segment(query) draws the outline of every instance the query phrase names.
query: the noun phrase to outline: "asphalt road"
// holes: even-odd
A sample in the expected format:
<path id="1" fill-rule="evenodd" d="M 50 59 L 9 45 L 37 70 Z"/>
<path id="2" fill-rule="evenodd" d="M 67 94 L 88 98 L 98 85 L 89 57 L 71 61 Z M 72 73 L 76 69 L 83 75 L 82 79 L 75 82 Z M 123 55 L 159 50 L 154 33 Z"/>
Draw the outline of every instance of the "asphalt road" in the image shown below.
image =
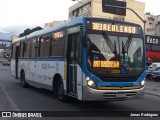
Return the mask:
<path id="1" fill-rule="evenodd" d="M 160 97 L 148 94 L 145 94 L 144 98 L 142 99 L 123 101 L 113 101 L 107 102 L 109 101 L 97 102 L 81 102 L 73 99 L 69 99 L 68 103 L 62 103 L 57 100 L 58 99 L 54 97 L 52 92 L 45 90 L 38 89 L 33 87 L 26 88 L 22 88 L 20 82 L 12 77 L 10 74 L 9 67 L 7 67 L 0 65 L 0 111 L 52 111 L 70 111 L 74 113 L 72 114 L 76 114 L 76 113 L 72 111 L 116 111 L 116 112 L 127 111 L 131 112 L 138 111 L 144 112 L 147 111 L 160 111 Z M 114 119 L 123 120 L 132 120 L 130 119 L 138 120 L 142 119 L 143 120 L 150 119 L 150 117 L 124 117 L 126 118 L 118 117 L 106 117 L 108 118 L 101 116 L 103 117 L 98 117 L 98 120 L 100 119 L 104 120 L 108 119 L 109 120 L 116 120 Z M 67 117 L 69 118 L 62 117 L 58 116 L 60 117 L 55 117 L 54 120 L 57 119 L 57 120 L 64 119 L 73 119 L 73 117 Z M 97 117 L 92 117 L 88 116 L 84 118 L 90 120 L 94 119 L 97 120 Z M 81 119 L 85 120 L 84 119 L 83 117 L 74 117 L 74 119 Z M 158 120 L 159 118 L 157 117 L 153 120 Z M 62 114 L 60 113 L 61 116 L 63 116 L 63 112 Z M 93 112 L 93 116 L 95 114 L 97 114 Z M 46 118 L 49 119 L 53 119 L 51 118 Z"/>

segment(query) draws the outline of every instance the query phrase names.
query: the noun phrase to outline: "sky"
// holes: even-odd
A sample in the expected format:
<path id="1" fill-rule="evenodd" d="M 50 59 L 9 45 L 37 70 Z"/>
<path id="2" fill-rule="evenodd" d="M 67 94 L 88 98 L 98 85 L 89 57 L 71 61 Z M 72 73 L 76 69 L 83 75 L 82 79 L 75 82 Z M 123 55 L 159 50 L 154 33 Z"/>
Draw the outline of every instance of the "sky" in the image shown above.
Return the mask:
<path id="1" fill-rule="evenodd" d="M 138 1 L 146 3 L 145 4 L 145 12 L 149 12 L 154 15 L 160 15 L 160 0 L 135 0 Z"/>
<path id="2" fill-rule="evenodd" d="M 68 19 L 68 8 L 75 3 L 71 0 L 0 0 L 0 28 L 2 27 L 18 25 L 24 25 L 24 24 L 28 25 L 43 24 L 41 23 L 51 22 L 55 20 L 64 20 Z"/>
<path id="3" fill-rule="evenodd" d="M 68 19 L 68 10 L 71 5 L 75 4 L 76 3 L 71 0 L 0 0 L 0 29 L 6 27 L 10 26 L 27 25 L 34 26 L 32 25 L 42 24 L 56 20 L 64 20 Z M 160 1 L 158 0 L 135 0 L 138 1 L 144 2 L 146 3 L 145 12 L 150 12 L 155 15 L 156 15 L 160 14 L 160 9 L 159 4 L 160 6 Z"/>

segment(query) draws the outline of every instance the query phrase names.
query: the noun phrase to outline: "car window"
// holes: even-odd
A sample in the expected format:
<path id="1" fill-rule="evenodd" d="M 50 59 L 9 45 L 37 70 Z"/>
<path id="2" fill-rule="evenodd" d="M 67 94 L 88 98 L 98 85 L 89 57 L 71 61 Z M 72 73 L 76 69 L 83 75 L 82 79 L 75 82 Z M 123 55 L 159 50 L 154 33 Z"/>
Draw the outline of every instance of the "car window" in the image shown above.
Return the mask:
<path id="1" fill-rule="evenodd" d="M 154 67 L 151 66 L 147 68 L 149 69 L 147 70 L 150 70 Z"/>
<path id="2" fill-rule="evenodd" d="M 152 64 L 153 67 L 156 67 L 158 65 L 156 64 Z"/>
<path id="3" fill-rule="evenodd" d="M 159 67 L 156 71 L 160 72 L 160 68 Z"/>
<path id="4" fill-rule="evenodd" d="M 154 71 L 158 69 L 155 67 L 153 67 L 148 70 L 153 71 Z"/>

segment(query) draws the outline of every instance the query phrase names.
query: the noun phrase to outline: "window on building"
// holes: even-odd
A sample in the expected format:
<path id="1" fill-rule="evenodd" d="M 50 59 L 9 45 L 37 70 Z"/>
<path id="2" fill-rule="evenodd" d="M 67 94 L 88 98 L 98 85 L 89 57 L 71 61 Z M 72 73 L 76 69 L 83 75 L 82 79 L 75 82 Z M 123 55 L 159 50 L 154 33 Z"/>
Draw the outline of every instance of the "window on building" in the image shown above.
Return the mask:
<path id="1" fill-rule="evenodd" d="M 84 10 L 87 10 L 87 5 L 85 5 L 84 8 Z"/>
<path id="2" fill-rule="evenodd" d="M 89 9 L 91 7 L 91 3 L 89 3 L 85 6 Z"/>
<path id="3" fill-rule="evenodd" d="M 78 8 L 75 12 L 75 16 L 78 17 L 79 16 L 79 12 Z"/>
<path id="4" fill-rule="evenodd" d="M 40 57 L 48 57 L 50 52 L 49 53 L 50 47 L 50 34 L 46 34 L 48 35 L 44 35 L 40 37 Z"/>
<path id="5" fill-rule="evenodd" d="M 118 18 L 117 17 L 113 17 L 113 19 L 118 20 Z"/>
<path id="6" fill-rule="evenodd" d="M 123 18 L 125 17 L 121 18 L 122 21 L 126 20 Z"/>
<path id="7" fill-rule="evenodd" d="M 121 20 L 124 21 L 124 17 L 113 17 L 113 19 L 117 20 Z"/>
<path id="8" fill-rule="evenodd" d="M 75 16 L 75 11 L 72 11 L 72 17 Z"/>
<path id="9" fill-rule="evenodd" d="M 79 13 L 83 12 L 82 11 L 82 8 L 79 8 Z"/>
<path id="10" fill-rule="evenodd" d="M 72 16 L 72 12 L 70 13 L 69 14 L 69 18 L 73 17 Z"/>
<path id="11" fill-rule="evenodd" d="M 81 11 L 84 11 L 85 7 L 83 5 L 81 8 Z"/>

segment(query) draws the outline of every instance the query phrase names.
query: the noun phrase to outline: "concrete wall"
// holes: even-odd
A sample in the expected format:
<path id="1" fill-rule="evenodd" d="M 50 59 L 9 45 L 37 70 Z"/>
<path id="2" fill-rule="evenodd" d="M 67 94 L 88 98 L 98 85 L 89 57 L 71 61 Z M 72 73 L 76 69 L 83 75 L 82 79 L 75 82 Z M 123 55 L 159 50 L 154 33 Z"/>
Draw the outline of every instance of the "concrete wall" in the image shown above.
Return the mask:
<path id="1" fill-rule="evenodd" d="M 92 0 L 91 4 L 92 6 L 92 16 L 97 17 L 111 18 L 113 18 L 113 14 L 106 13 L 102 12 L 102 0 Z"/>

